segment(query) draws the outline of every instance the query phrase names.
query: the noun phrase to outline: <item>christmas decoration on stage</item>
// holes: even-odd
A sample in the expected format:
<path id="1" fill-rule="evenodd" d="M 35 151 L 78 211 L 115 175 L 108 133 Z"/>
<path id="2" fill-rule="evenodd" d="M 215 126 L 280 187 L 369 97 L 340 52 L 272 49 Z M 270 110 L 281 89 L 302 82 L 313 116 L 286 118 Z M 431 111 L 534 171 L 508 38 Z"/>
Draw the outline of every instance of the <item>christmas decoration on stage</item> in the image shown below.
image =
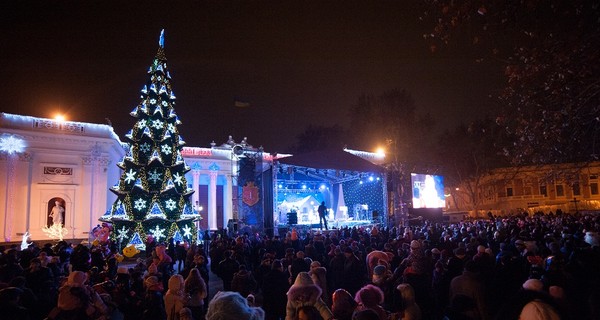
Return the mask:
<path id="1" fill-rule="evenodd" d="M 113 204 L 99 220 L 112 222 L 116 231 L 111 237 L 115 242 L 132 244 L 139 249 L 145 247 L 142 240 L 151 234 L 158 244 L 178 235 L 184 241 L 195 242 L 193 235 L 196 231 L 195 221 L 201 218 L 199 213 L 193 209 L 190 201 L 193 191 L 188 185 L 185 174 L 191 170 L 186 164 L 181 154 L 185 141 L 180 137 L 178 127 L 181 122 L 175 112 L 176 97 L 173 92 L 164 49 L 164 29 L 160 37 L 158 51 L 148 71 L 148 80 L 141 90 L 140 101 L 130 114 L 136 121 L 131 129 L 125 136 L 125 140 L 128 145 L 126 155 L 117 165 L 122 169 L 122 174 L 118 183 L 109 189 L 118 196 Z"/>

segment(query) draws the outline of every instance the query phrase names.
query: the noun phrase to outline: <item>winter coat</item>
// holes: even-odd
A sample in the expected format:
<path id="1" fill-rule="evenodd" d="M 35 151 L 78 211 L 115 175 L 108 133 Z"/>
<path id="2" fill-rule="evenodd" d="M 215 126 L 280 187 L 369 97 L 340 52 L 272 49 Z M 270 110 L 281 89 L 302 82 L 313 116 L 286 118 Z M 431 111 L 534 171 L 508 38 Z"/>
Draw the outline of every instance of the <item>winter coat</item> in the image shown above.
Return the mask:
<path id="1" fill-rule="evenodd" d="M 287 292 L 286 320 L 295 320 L 297 316 L 297 311 L 300 307 L 307 306 L 312 306 L 317 309 L 324 320 L 332 319 L 332 312 L 327 306 L 321 298 L 322 291 L 318 286 L 314 284 L 306 272 L 301 272 L 295 282 Z M 304 274 L 309 280 L 298 281 Z"/>
<path id="2" fill-rule="evenodd" d="M 231 290 L 238 292 L 244 297 L 246 297 L 250 294 L 256 292 L 257 287 L 257 283 L 254 277 L 250 271 L 242 270 L 236 273 L 235 273 L 231 282 Z"/>
<path id="3" fill-rule="evenodd" d="M 263 308 L 268 317 L 272 315 L 275 316 L 281 316 L 285 315 L 286 311 L 287 298 L 286 295 L 290 287 L 288 280 L 289 276 L 288 273 L 280 270 L 272 270 L 266 274 L 263 279 L 262 291 L 264 300 L 268 302 L 263 305 Z"/>

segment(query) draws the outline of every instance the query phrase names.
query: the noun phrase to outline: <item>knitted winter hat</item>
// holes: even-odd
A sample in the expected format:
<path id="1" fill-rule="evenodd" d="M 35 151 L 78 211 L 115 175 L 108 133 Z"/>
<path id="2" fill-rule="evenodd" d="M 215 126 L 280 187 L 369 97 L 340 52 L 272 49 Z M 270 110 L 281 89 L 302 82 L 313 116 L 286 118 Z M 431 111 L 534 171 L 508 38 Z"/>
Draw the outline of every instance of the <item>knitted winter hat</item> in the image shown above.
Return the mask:
<path id="1" fill-rule="evenodd" d="M 384 299 L 384 295 L 382 290 L 376 286 L 369 284 L 360 289 L 355 295 L 355 299 L 358 303 L 362 303 L 364 306 L 368 307 L 382 304 Z"/>
<path id="2" fill-rule="evenodd" d="M 381 276 L 385 274 L 386 270 L 386 267 L 382 265 L 377 265 L 373 270 L 373 274 Z"/>
<path id="3" fill-rule="evenodd" d="M 310 273 L 304 272 L 300 272 L 297 276 L 294 283 L 294 286 L 301 286 L 314 285 L 314 283 L 312 279 L 309 274 Z"/>
<path id="4" fill-rule="evenodd" d="M 537 279 L 529 279 L 523 283 L 522 287 L 527 290 L 537 291 L 539 292 L 543 291 L 543 288 L 544 286 L 542 281 Z"/>
<path id="5" fill-rule="evenodd" d="M 264 319 L 265 313 L 260 307 L 250 307 L 246 299 L 236 292 L 224 291 L 220 291 L 212 299 L 209 304 L 206 316 L 206 320 L 259 320 Z"/>
<path id="6" fill-rule="evenodd" d="M 153 276 L 149 276 L 151 277 L 147 277 L 144 281 L 144 284 L 148 289 L 154 286 L 161 284 L 161 283 L 158 278 L 159 277 Z"/>
<path id="7" fill-rule="evenodd" d="M 69 274 L 66 284 L 68 285 L 77 286 L 81 286 L 84 284 L 87 279 L 87 274 L 81 271 L 74 271 Z"/>
<path id="8" fill-rule="evenodd" d="M 412 240 L 410 244 L 410 248 L 415 249 L 419 249 L 421 248 L 421 244 L 420 242 L 416 240 Z"/>
<path id="9" fill-rule="evenodd" d="M 151 264 L 148 268 L 148 273 L 154 274 L 158 273 L 158 270 L 156 265 L 155 264 Z"/>

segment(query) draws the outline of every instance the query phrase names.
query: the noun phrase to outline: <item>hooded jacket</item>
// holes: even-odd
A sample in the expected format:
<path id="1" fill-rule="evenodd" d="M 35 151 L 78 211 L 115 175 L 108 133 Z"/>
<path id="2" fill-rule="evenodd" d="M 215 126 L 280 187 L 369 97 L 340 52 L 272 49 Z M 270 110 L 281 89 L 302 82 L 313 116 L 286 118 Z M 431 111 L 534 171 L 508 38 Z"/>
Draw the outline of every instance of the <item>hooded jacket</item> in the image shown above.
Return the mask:
<path id="1" fill-rule="evenodd" d="M 300 307 L 307 306 L 312 306 L 317 309 L 324 320 L 332 319 L 332 312 L 327 306 L 321 298 L 322 291 L 320 287 L 314 284 L 311 278 L 307 272 L 300 272 L 296 278 L 294 283 L 287 292 L 286 320 L 294 320 L 297 316 L 297 311 Z"/>

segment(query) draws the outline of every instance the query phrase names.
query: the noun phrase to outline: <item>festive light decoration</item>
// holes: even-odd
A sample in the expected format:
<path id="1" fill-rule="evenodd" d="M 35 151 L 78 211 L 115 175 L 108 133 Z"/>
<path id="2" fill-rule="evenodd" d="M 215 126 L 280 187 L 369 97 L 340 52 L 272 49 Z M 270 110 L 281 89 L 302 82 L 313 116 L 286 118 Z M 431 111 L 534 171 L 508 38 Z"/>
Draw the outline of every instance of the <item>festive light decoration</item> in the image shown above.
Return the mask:
<path id="1" fill-rule="evenodd" d="M 165 229 L 160 229 L 158 225 L 155 228 L 150 230 L 150 233 L 151 231 L 153 237 L 155 238 L 157 242 L 160 242 L 160 238 L 166 238 L 165 231 Z"/>
<path id="2" fill-rule="evenodd" d="M 118 230 L 117 229 L 117 234 L 116 238 L 120 241 L 118 242 L 121 243 L 128 237 L 129 230 L 126 229 L 125 226 L 122 226 L 122 228 Z M 139 235 L 138 236 L 139 238 Z"/>
<path id="3" fill-rule="evenodd" d="M 31 242 L 27 242 L 28 239 L 30 235 L 28 231 L 23 234 L 21 244 L 21 251 L 23 251 L 27 249 L 31 244 Z"/>
<path id="4" fill-rule="evenodd" d="M 0 151 L 5 152 L 9 154 L 20 153 L 24 151 L 26 147 L 26 144 L 24 140 L 17 137 L 13 135 L 6 135 L 6 134 L 1 137 L 0 138 Z"/>
<path id="5" fill-rule="evenodd" d="M 192 237 L 192 228 L 188 226 L 186 226 L 181 230 L 184 232 L 183 237 L 190 238 Z"/>
<path id="6" fill-rule="evenodd" d="M 46 226 L 42 227 L 42 231 L 50 238 L 52 239 L 56 239 L 60 241 L 62 241 L 64 238 L 68 233 L 68 229 L 63 227 L 62 224 L 52 224 L 50 227 Z"/>
<path id="7" fill-rule="evenodd" d="M 183 238 L 179 231 L 176 231 L 173 237 L 173 240 L 176 242 L 182 242 L 183 240 Z"/>

